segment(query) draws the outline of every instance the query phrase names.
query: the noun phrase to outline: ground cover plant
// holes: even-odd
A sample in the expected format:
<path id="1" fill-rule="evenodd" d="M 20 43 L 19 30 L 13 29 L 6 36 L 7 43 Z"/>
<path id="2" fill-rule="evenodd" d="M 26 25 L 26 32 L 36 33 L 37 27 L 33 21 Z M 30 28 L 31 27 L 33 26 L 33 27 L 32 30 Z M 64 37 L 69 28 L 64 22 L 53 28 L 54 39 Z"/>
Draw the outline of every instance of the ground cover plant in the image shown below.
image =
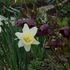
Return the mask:
<path id="1" fill-rule="evenodd" d="M 70 70 L 70 2 L 67 0 L 0 0 L 0 70 Z"/>

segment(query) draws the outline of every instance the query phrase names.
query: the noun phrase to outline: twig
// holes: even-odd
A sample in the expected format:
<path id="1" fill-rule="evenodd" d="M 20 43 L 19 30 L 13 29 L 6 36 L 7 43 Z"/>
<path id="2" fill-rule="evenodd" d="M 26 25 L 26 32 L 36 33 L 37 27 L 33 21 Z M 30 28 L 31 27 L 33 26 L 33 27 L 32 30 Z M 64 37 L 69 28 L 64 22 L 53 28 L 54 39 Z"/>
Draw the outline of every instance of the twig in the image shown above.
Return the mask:
<path id="1" fill-rule="evenodd" d="M 61 63 L 63 65 L 64 69 L 65 70 L 67 70 L 66 66 L 64 64 L 61 59 L 60 59 L 58 55 L 52 47 L 51 50 L 57 58 Z"/>

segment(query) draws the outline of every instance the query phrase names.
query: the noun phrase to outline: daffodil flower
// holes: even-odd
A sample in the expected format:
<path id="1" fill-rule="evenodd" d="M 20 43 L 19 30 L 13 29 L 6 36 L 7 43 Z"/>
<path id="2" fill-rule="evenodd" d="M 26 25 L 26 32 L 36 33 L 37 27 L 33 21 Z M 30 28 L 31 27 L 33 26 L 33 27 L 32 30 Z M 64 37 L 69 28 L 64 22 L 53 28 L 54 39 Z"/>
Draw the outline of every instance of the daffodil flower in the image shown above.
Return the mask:
<path id="1" fill-rule="evenodd" d="M 24 24 L 24 26 L 22 30 L 24 32 L 20 33 L 22 32 L 16 32 L 15 34 L 18 38 L 19 39 L 18 46 L 19 47 L 23 47 L 24 45 L 24 49 L 28 52 L 29 52 L 31 48 L 31 44 L 35 44 L 38 45 L 39 43 L 34 37 L 36 34 L 38 29 L 36 28 L 38 27 L 34 27 L 30 29 L 29 28 L 27 24 Z"/>

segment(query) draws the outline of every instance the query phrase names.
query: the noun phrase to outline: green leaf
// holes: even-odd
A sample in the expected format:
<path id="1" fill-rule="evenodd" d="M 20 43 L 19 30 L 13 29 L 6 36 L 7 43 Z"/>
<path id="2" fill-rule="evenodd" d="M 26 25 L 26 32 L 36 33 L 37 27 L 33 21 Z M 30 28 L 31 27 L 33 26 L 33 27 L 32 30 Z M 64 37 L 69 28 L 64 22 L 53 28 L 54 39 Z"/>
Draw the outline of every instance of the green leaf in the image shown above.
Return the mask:
<path id="1" fill-rule="evenodd" d="M 70 70 L 70 64 L 68 63 L 66 63 L 64 64 L 67 70 Z"/>

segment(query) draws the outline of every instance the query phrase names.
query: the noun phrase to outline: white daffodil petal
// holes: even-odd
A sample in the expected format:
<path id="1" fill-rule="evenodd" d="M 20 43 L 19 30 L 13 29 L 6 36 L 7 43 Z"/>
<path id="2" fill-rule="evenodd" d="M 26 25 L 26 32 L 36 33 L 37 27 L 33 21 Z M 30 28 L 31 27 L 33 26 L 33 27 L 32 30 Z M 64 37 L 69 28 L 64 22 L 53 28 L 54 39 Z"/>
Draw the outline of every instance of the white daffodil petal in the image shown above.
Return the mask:
<path id="1" fill-rule="evenodd" d="M 0 32 L 1 34 L 1 30 L 2 30 L 0 26 Z"/>
<path id="2" fill-rule="evenodd" d="M 21 40 L 18 42 L 18 46 L 19 48 L 24 46 Z"/>
<path id="3" fill-rule="evenodd" d="M 34 37 L 36 35 L 38 28 L 36 27 L 34 27 L 30 29 L 30 31 L 33 35 Z"/>
<path id="4" fill-rule="evenodd" d="M 31 45 L 24 45 L 24 49 L 28 52 L 30 51 L 31 47 Z"/>
<path id="5" fill-rule="evenodd" d="M 34 40 L 32 44 L 36 44 L 37 45 L 41 43 L 35 39 Z"/>
<path id="6" fill-rule="evenodd" d="M 24 26 L 22 30 L 24 33 L 27 32 L 29 32 L 29 28 L 27 24 L 24 24 Z"/>
<path id="7" fill-rule="evenodd" d="M 17 32 L 14 34 L 20 39 L 23 33 Z"/>

